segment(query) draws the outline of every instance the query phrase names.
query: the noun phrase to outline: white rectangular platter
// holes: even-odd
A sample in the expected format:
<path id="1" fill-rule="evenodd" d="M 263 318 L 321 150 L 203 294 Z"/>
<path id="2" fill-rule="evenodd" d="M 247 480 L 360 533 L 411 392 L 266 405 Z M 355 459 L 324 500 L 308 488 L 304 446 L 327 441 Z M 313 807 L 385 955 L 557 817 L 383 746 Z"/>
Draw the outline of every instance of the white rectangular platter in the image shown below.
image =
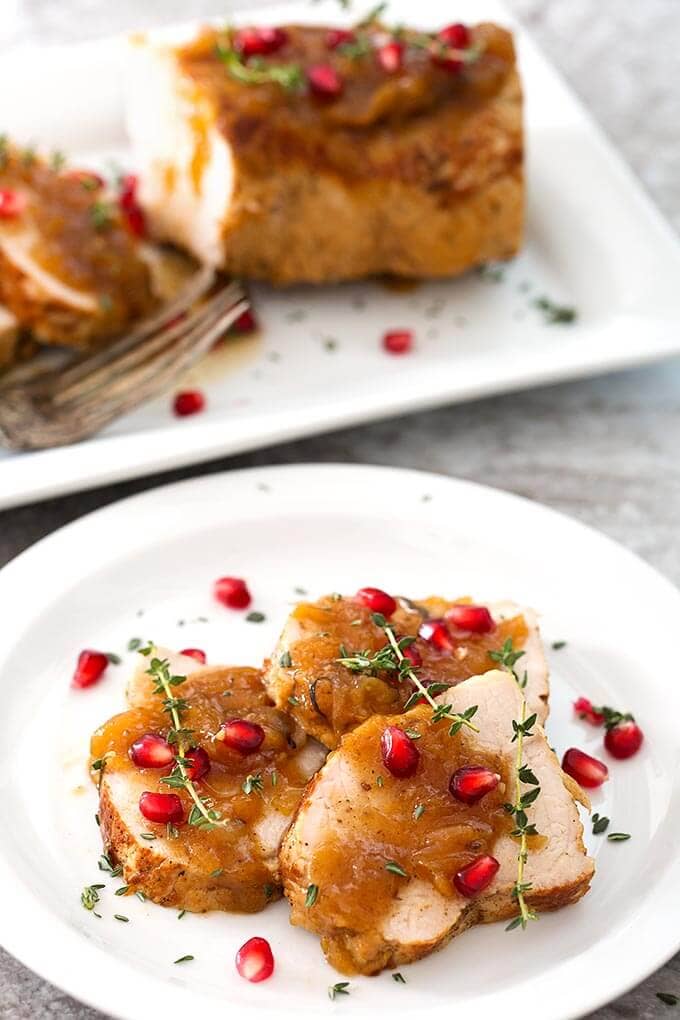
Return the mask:
<path id="1" fill-rule="evenodd" d="M 192 419 L 174 419 L 169 394 L 125 417 L 94 439 L 70 447 L 27 454 L 0 453 L 0 508 L 261 447 L 277 442 L 433 406 L 616 369 L 680 353 L 680 245 L 591 118 L 522 30 L 518 30 L 519 57 L 526 97 L 528 196 L 526 245 L 522 254 L 499 273 L 470 274 L 459 280 L 424 284 L 412 290 L 394 291 L 377 282 L 317 289 L 301 288 L 278 292 L 259 286 L 252 291 L 262 331 L 210 355 L 185 381 L 206 391 L 208 410 Z M 97 164 L 110 155 L 127 165 L 122 113 L 125 40 L 119 39 L 5 54 L 0 69 L 0 126 L 18 140 L 58 147 L 74 158 Z M 364 12 L 356 2 L 350 13 L 329 2 L 282 4 L 233 17 L 235 21 L 280 22 L 298 20 L 345 23 Z M 422 0 L 416 11 L 404 0 L 391 0 L 387 19 L 433 28 L 442 24 L 442 6 L 434 0 Z M 471 21 L 491 18 L 512 26 L 512 18 L 493 0 L 460 0 L 449 16 Z M 413 352 L 401 357 L 390 356 L 380 348 L 384 330 L 413 328 L 416 340 Z M 573 324 L 549 324 L 534 302 L 541 296 L 576 308 L 577 318 Z"/>

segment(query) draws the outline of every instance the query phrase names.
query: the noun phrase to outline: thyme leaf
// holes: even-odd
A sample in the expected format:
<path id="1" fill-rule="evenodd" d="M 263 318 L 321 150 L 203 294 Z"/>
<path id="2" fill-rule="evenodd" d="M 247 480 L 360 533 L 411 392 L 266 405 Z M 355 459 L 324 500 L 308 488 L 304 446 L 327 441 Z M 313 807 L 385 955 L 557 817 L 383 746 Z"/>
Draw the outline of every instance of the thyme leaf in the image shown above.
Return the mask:
<path id="1" fill-rule="evenodd" d="M 105 888 L 104 884 L 93 884 L 84 888 L 81 894 L 81 905 L 87 910 L 92 911 L 100 899 L 99 890 Z"/>
<path id="2" fill-rule="evenodd" d="M 277 65 L 268 63 L 261 58 L 254 57 L 246 63 L 239 54 L 232 48 L 223 44 L 218 44 L 216 51 L 219 58 L 223 63 L 228 73 L 237 80 L 245 84 L 256 85 L 274 83 L 291 92 L 301 91 L 305 83 L 303 71 L 299 64 L 295 63 Z"/>

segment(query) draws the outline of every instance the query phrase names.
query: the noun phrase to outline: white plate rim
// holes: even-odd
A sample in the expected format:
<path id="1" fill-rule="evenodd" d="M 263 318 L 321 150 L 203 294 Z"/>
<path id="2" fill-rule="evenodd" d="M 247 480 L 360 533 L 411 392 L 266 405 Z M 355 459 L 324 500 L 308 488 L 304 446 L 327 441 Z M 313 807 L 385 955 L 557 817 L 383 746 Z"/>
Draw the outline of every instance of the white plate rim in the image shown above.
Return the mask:
<path id="1" fill-rule="evenodd" d="M 556 511 L 516 495 L 479 484 L 432 473 L 369 465 L 310 464 L 252 468 L 182 481 L 148 491 L 111 504 L 65 526 L 16 557 L 0 573 L 0 599 L 20 590 L 22 579 L 43 575 L 45 566 L 51 559 L 56 563 L 66 552 L 76 551 L 83 528 L 104 535 L 112 521 L 169 496 L 176 505 L 188 497 L 202 497 L 226 484 L 235 492 L 239 486 L 276 485 L 292 480 L 323 482 L 323 477 L 345 478 L 347 484 L 377 475 L 381 485 L 387 480 L 417 485 L 419 490 L 449 497 L 467 490 L 503 506 L 546 519 L 587 542 L 595 541 L 642 572 L 660 595 L 674 602 L 680 610 L 680 592 L 664 577 L 629 550 L 599 532 Z M 55 920 L 28 889 L 14 888 L 8 863 L 0 856 L 0 883 L 4 891 L 4 909 L 0 916 L 0 941 L 15 956 L 45 978 L 82 1001 L 127 1020 L 148 1015 L 145 1008 L 136 1009 L 131 987 L 106 988 L 101 979 L 105 978 L 105 957 L 60 921 L 61 952 L 54 955 L 54 936 L 50 934 L 50 922 Z M 646 925 L 644 941 L 631 932 L 624 940 L 627 949 L 625 975 L 616 966 L 603 973 L 587 988 L 564 988 L 550 1020 L 566 1020 L 597 1008 L 637 984 L 669 959 L 680 946 L 680 935 L 671 924 L 661 934 L 661 925 Z M 657 895 L 654 910 L 676 913 L 680 902 L 680 859 L 676 859 L 672 872 L 674 881 L 665 890 L 662 900 Z M 193 997 L 182 989 L 174 989 L 173 994 L 176 1007 L 190 1006 Z M 20 911 L 31 921 L 19 931 L 14 922 Z M 265 1017 L 267 1013 L 255 1007 L 249 1015 Z M 354 1016 L 369 1016 L 359 1011 Z"/>

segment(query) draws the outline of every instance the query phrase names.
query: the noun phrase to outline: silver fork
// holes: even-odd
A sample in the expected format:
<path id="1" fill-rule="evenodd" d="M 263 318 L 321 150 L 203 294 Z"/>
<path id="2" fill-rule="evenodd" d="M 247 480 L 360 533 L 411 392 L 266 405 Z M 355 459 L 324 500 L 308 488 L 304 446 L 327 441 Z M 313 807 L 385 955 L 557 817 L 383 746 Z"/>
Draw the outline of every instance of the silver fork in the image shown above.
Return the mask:
<path id="1" fill-rule="evenodd" d="M 131 332 L 108 347 L 55 366 L 54 361 L 45 367 L 45 360 L 19 366 L 0 380 L 0 444 L 14 450 L 40 449 L 73 443 L 92 435 L 116 418 L 166 389 L 189 367 L 206 352 L 250 305 L 239 283 L 230 282 L 206 298 L 215 281 L 215 271 L 205 268 L 198 271 L 180 295 L 158 312 L 144 320 Z"/>

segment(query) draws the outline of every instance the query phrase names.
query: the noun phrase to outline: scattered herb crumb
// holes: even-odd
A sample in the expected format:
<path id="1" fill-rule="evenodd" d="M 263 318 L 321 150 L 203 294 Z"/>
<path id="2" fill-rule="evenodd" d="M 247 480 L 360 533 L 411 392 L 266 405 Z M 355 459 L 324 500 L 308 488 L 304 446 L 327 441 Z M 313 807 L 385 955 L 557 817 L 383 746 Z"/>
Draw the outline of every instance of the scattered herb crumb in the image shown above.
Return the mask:
<path id="1" fill-rule="evenodd" d="M 183 909 L 177 914 L 177 919 L 180 920 L 184 917 L 187 911 Z"/>
<path id="2" fill-rule="evenodd" d="M 377 786 L 382 788 L 384 785 L 384 780 L 382 776 L 378 775 L 376 778 L 376 784 Z"/>
<path id="3" fill-rule="evenodd" d="M 127 650 L 131 652 L 138 650 L 142 644 L 142 639 L 135 637 L 128 640 Z"/>
<path id="4" fill-rule="evenodd" d="M 565 640 L 559 640 L 554 642 L 553 642 L 551 646 L 553 650 L 560 650 L 565 647 L 566 647 L 567 643 Z"/>
<path id="5" fill-rule="evenodd" d="M 504 278 L 504 267 L 493 263 L 488 263 L 481 265 L 478 269 L 478 275 L 482 278 L 490 281 L 496 283 L 502 282 Z"/>
<path id="6" fill-rule="evenodd" d="M 397 862 L 390 860 L 385 863 L 385 870 L 393 874 L 406 878 L 408 877 L 407 873 Z"/>
<path id="7" fill-rule="evenodd" d="M 296 595 L 304 596 L 308 594 L 308 590 L 300 586 L 297 586 L 293 588 L 294 592 Z"/>
<path id="8" fill-rule="evenodd" d="M 608 834 L 607 839 L 610 842 L 621 842 L 629 840 L 632 836 L 630 834 L 621 832 L 616 832 Z"/>
<path id="9" fill-rule="evenodd" d="M 99 859 L 98 864 L 99 870 L 100 870 L 109 874 L 115 878 L 122 874 L 122 866 L 114 866 L 108 854 L 103 854 Z"/>
<path id="10" fill-rule="evenodd" d="M 126 895 L 129 889 L 129 886 L 125 885 L 120 887 L 115 891 L 114 895 L 118 896 L 122 896 Z"/>
<path id="11" fill-rule="evenodd" d="M 263 781 L 260 773 L 249 774 L 243 782 L 242 787 L 243 792 L 247 795 L 249 795 L 255 792 L 261 793 L 263 789 Z"/>
<path id="12" fill-rule="evenodd" d="M 600 816 L 597 812 L 592 817 L 592 831 L 594 835 L 598 835 L 604 833 L 609 825 L 610 819 L 604 816 Z"/>
<path id="13" fill-rule="evenodd" d="M 396 972 L 392 974 L 393 980 L 398 983 L 405 984 L 406 980 L 400 972 Z"/>
<path id="14" fill-rule="evenodd" d="M 140 890 L 135 891 L 135 896 L 143 903 L 144 901 L 145 903 L 147 898 L 144 892 Z"/>
<path id="15" fill-rule="evenodd" d="M 421 804 L 417 804 L 413 812 L 413 819 L 418 821 L 425 811 L 425 805 Z"/>
<path id="16" fill-rule="evenodd" d="M 297 706 L 301 703 L 298 697 L 294 695 L 292 695 L 288 697 L 288 703 L 293 706 Z"/>
<path id="17" fill-rule="evenodd" d="M 126 923 L 129 923 L 129 918 L 124 915 L 116 914 L 114 914 L 114 918 L 119 921 Z"/>
<path id="18" fill-rule="evenodd" d="M 222 875 L 223 874 L 223 870 L 220 866 L 210 873 L 210 878 L 216 878 Z"/>
<path id="19" fill-rule="evenodd" d="M 340 982 L 328 987 L 328 995 L 331 1000 L 335 1000 L 338 995 L 348 995 L 350 994 L 348 990 L 349 986 L 349 982 Z"/>
<path id="20" fill-rule="evenodd" d="M 257 611 L 251 611 L 246 617 L 247 622 L 256 623 L 260 623 L 265 621 L 266 617 L 264 613 Z"/>
<path id="21" fill-rule="evenodd" d="M 310 884 L 307 888 L 305 903 L 305 908 L 311 908 L 316 903 L 319 892 L 319 887 L 315 884 Z"/>
<path id="22" fill-rule="evenodd" d="M 175 964 L 180 964 L 185 962 L 189 962 L 194 960 L 194 956 L 189 954 L 181 957 L 172 962 Z"/>
<path id="23" fill-rule="evenodd" d="M 140 837 L 144 839 L 149 841 L 154 840 L 157 838 L 155 833 L 152 833 L 146 832 L 144 833 L 140 833 Z"/>
<path id="24" fill-rule="evenodd" d="M 82 905 L 86 910 L 93 911 L 100 898 L 99 894 L 99 890 L 105 888 L 105 884 L 95 884 L 90 886 L 86 886 L 81 893 L 81 901 Z"/>
<path id="25" fill-rule="evenodd" d="M 292 665 L 292 659 L 289 651 L 285 651 L 280 657 L 279 662 L 280 666 L 284 668 L 290 668 Z"/>
<path id="26" fill-rule="evenodd" d="M 655 992 L 656 996 L 659 1000 L 665 1004 L 670 1006 L 674 1006 L 678 1004 L 680 1000 L 677 996 L 671 993 L 661 992 Z"/>
<path id="27" fill-rule="evenodd" d="M 114 665 L 120 665 L 122 659 L 116 653 L 110 652 L 106 652 L 106 656 L 109 662 Z"/>
<path id="28" fill-rule="evenodd" d="M 551 324 L 569 324 L 574 322 L 577 318 L 577 311 L 573 306 L 561 305 L 544 296 L 536 299 L 533 303 L 534 307 L 543 313 L 546 323 Z"/>

